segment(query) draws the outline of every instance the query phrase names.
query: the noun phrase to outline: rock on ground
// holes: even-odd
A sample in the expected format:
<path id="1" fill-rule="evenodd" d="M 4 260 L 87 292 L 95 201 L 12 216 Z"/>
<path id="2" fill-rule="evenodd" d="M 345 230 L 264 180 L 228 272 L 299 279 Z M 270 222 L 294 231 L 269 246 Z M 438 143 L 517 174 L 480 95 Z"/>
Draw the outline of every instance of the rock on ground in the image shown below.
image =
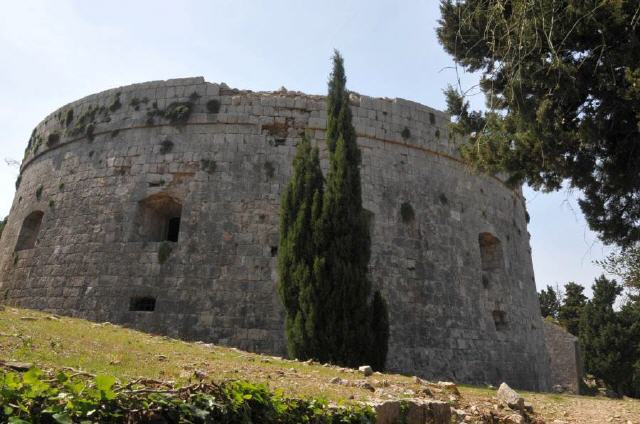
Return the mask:
<path id="1" fill-rule="evenodd" d="M 505 404 L 512 409 L 522 411 L 524 411 L 524 399 L 515 391 L 503 382 L 500 386 L 497 393 L 498 400 Z"/>

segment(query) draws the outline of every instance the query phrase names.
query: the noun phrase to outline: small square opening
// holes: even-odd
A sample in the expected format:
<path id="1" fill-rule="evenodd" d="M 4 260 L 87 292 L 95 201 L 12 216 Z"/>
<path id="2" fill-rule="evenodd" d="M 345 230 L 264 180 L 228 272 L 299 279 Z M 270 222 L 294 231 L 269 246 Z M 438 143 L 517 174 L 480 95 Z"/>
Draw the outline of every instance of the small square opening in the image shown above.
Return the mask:
<path id="1" fill-rule="evenodd" d="M 155 310 L 156 299 L 153 297 L 130 297 L 130 302 L 129 311 L 138 311 L 151 312 Z"/>
<path id="2" fill-rule="evenodd" d="M 506 313 L 504 311 L 498 310 L 494 310 L 492 313 L 493 318 L 495 327 L 497 331 L 501 331 L 506 329 L 507 327 Z"/>

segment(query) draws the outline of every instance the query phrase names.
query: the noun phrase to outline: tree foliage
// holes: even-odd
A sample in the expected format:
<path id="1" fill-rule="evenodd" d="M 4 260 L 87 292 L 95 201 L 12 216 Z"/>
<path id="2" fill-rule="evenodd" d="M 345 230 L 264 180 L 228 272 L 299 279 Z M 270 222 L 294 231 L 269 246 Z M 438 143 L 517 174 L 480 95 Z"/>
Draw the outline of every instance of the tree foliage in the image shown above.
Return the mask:
<path id="1" fill-rule="evenodd" d="M 446 93 L 450 113 L 457 118 L 456 131 L 470 136 L 462 148 L 463 155 L 485 172 L 507 172 L 512 183 L 525 182 L 538 189 L 557 190 L 565 180 L 585 193 L 579 204 L 591 228 L 598 232 L 603 241 L 626 246 L 640 240 L 640 20 L 639 1 L 467 0 L 441 0 L 441 15 L 437 35 L 444 48 L 464 70 L 482 73 L 480 87 L 487 99 L 488 113 L 472 112 L 460 92 L 450 87 Z"/>
<path id="2" fill-rule="evenodd" d="M 550 317 L 554 319 L 558 319 L 558 314 L 561 303 L 560 297 L 556 291 L 550 286 L 548 284 L 546 290 L 544 289 L 538 294 L 541 312 L 542 317 Z"/>
<path id="3" fill-rule="evenodd" d="M 289 398 L 278 392 L 272 392 L 265 386 L 242 381 L 230 381 L 219 384 L 203 382 L 181 387 L 148 379 L 140 379 L 125 383 L 119 383 L 115 377 L 108 375 L 99 375 L 91 377 L 85 373 L 72 373 L 65 371 L 54 373 L 32 368 L 23 373 L 0 370 L 0 422 L 13 424 L 46 423 L 68 424 L 75 423 L 161 423 L 262 424 L 273 423 L 284 424 L 315 423 L 322 424 L 341 423 L 366 424 L 375 422 L 375 412 L 369 407 L 335 407 L 320 399 L 297 399 Z"/>
<path id="4" fill-rule="evenodd" d="M 569 282 L 564 287 L 565 293 L 563 301 L 558 311 L 558 319 L 568 332 L 576 336 L 579 336 L 579 325 L 582 312 L 586 303 L 587 298 L 583 293 L 584 287 L 573 282 Z"/>
<path id="5" fill-rule="evenodd" d="M 612 253 L 603 260 L 598 262 L 608 273 L 616 275 L 622 278 L 624 285 L 635 291 L 640 291 L 640 244 L 636 244 L 625 249 Z"/>
<path id="6" fill-rule="evenodd" d="M 289 356 L 305 360 L 311 358 L 317 349 L 316 319 L 318 315 L 318 304 L 323 301 L 319 296 L 319 289 L 313 268 L 319 252 L 317 239 L 314 235 L 314 229 L 321 210 L 323 191 L 323 179 L 317 148 L 313 147 L 305 136 L 298 146 L 294 160 L 292 177 L 282 197 L 280 215 L 280 239 L 278 251 L 279 294 L 286 310 L 285 324 Z"/>
<path id="7" fill-rule="evenodd" d="M 595 280 L 592 299 L 587 302 L 581 315 L 579 338 L 581 343 L 584 360 L 585 371 L 602 379 L 620 394 L 624 393 L 638 395 L 634 388 L 634 381 L 640 377 L 639 370 L 634 371 L 634 364 L 639 359 L 638 352 L 637 338 L 631 333 L 632 327 L 625 326 L 621 314 L 615 312 L 613 306 L 617 298 L 622 293 L 622 287 L 614 280 L 609 280 L 604 275 Z M 627 319 L 631 311 L 626 311 Z"/>
<path id="8" fill-rule="evenodd" d="M 367 364 L 381 370 L 385 363 L 389 333 L 388 312 L 380 292 L 372 295 L 368 271 L 371 248 L 369 229 L 369 216 L 362 206 L 360 167 L 361 159 L 346 88 L 346 79 L 342 57 L 337 51 L 333 58 L 333 66 L 327 99 L 327 146 L 329 154 L 329 168 L 324 188 L 317 153 L 305 140 L 300 144 L 294 163 L 294 172 L 281 204 L 281 237 L 279 253 L 279 291 L 287 312 L 286 327 L 290 355 L 300 359 L 312 358 L 320 361 L 352 366 Z"/>

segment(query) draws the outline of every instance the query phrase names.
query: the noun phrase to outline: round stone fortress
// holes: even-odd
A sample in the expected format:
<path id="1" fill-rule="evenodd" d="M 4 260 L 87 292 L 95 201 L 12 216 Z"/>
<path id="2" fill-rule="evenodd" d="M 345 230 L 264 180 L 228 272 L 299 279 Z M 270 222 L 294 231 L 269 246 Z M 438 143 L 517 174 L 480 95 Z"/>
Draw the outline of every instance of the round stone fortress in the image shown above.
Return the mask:
<path id="1" fill-rule="evenodd" d="M 0 300 L 5 304 L 126 325 L 155 333 L 281 355 L 285 354 L 284 313 L 276 292 L 279 200 L 289 178 L 296 145 L 304 132 L 319 145 L 326 169 L 324 131 L 326 123 L 325 98 L 284 90 L 265 93 L 238 90 L 197 77 L 131 85 L 92 95 L 62 107 L 38 125 L 30 138 L 10 215 L 0 243 Z M 499 178 L 474 174 L 459 158 L 446 114 L 406 100 L 372 98 L 351 93 L 355 129 L 362 152 L 363 204 L 373 217 L 371 273 L 374 288 L 382 291 L 389 305 L 390 330 L 388 370 L 468 383 L 507 383 L 522 388 L 543 390 L 549 388 L 550 369 L 534 282 L 524 201 L 520 191 L 508 188 Z"/>

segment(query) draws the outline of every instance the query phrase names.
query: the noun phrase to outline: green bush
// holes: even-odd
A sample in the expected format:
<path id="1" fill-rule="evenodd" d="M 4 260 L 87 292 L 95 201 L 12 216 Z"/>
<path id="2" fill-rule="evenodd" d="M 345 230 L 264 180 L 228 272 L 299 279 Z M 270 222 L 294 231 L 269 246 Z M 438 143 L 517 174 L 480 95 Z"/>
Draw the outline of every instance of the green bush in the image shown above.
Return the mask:
<path id="1" fill-rule="evenodd" d="M 173 247 L 170 242 L 165 241 L 161 244 L 159 249 L 158 252 L 158 260 L 160 264 L 162 264 L 166 262 L 171 254 L 173 250 Z"/>
<path id="2" fill-rule="evenodd" d="M 171 124 L 177 125 L 181 125 L 186 123 L 192 111 L 193 107 L 192 102 L 175 102 L 170 104 L 164 112 L 164 117 L 169 120 Z"/>
<path id="3" fill-rule="evenodd" d="M 46 373 L 34 367 L 23 373 L 0 371 L 0 421 L 18 424 L 36 422 L 65 424 L 74 422 L 143 423 L 159 422 L 168 423 L 183 423 L 260 424 L 279 423 L 283 424 L 312 423 L 324 424 L 341 423 L 366 424 L 375 422 L 374 412 L 369 407 L 332 407 L 325 400 L 285 398 L 280 392 L 271 392 L 265 385 L 257 385 L 242 381 L 224 382 L 219 384 L 202 382 L 183 387 L 175 387 L 169 384 L 149 381 L 124 383 L 109 375 L 91 375 L 70 372 Z"/>

